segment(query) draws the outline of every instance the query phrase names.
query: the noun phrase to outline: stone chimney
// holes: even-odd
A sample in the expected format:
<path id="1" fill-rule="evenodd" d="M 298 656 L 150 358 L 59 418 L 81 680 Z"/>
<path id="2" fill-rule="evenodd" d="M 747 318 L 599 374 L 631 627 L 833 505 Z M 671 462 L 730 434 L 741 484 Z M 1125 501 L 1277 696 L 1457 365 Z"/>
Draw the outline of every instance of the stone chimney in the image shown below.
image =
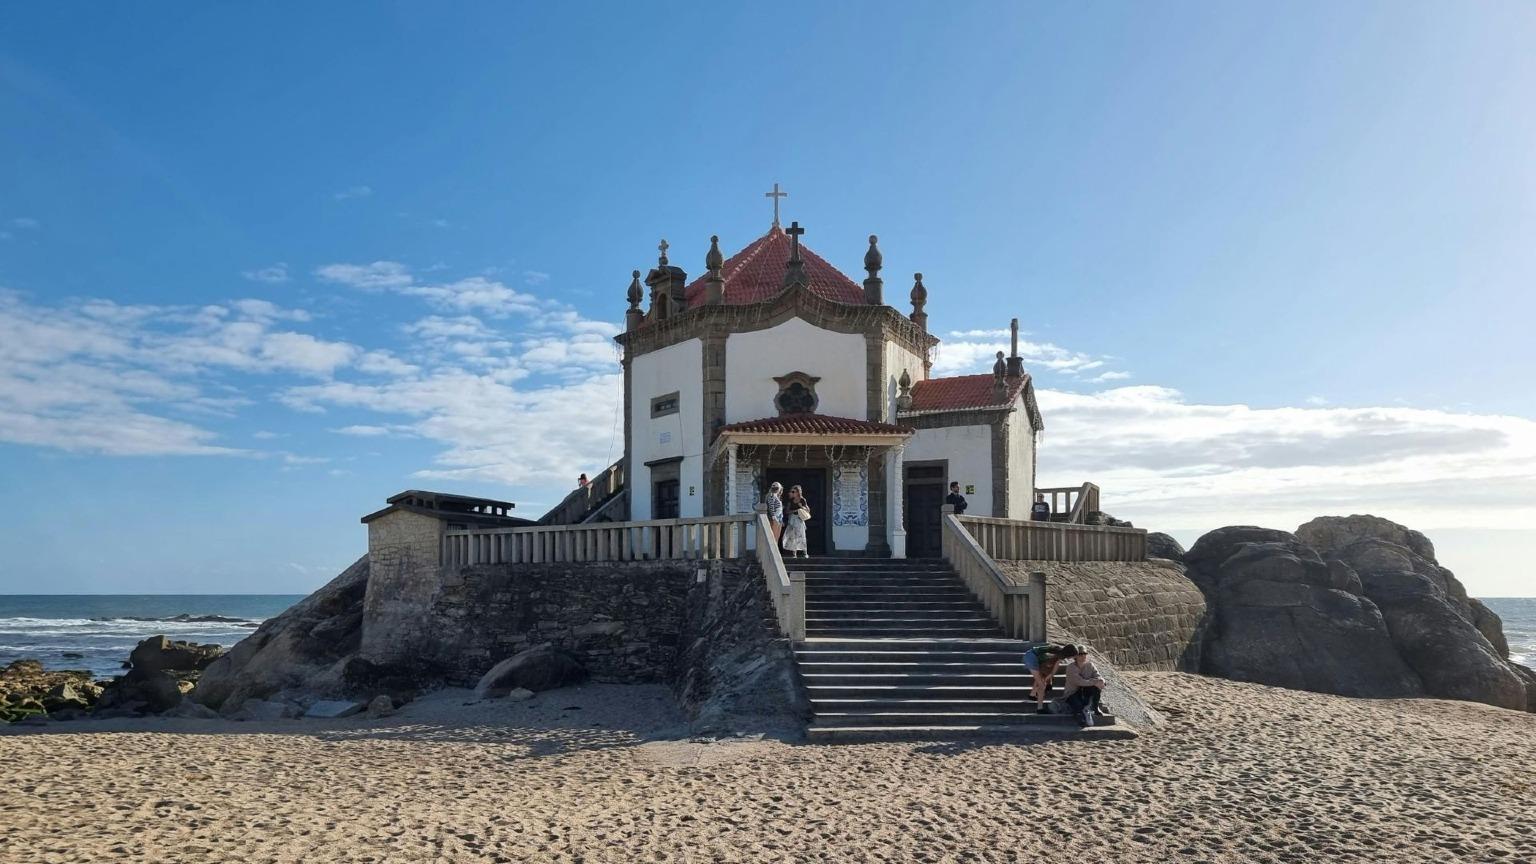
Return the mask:
<path id="1" fill-rule="evenodd" d="M 1019 335 L 1019 323 L 1017 318 L 1013 318 L 1010 325 L 1011 333 L 1011 353 L 1007 360 L 1006 374 L 1011 381 L 1022 377 L 1023 373 L 1022 359 L 1019 355 L 1018 349 Z"/>

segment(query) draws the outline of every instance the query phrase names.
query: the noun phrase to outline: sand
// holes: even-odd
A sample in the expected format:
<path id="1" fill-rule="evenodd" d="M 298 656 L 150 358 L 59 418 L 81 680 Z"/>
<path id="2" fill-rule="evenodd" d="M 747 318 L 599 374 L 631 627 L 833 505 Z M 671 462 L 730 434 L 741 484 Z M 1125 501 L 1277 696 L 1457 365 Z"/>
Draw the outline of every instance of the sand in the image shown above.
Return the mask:
<path id="1" fill-rule="evenodd" d="M 768 740 L 688 741 L 665 689 L 597 685 L 538 695 L 533 701 L 468 704 L 463 690 L 435 694 L 384 720 L 290 721 L 261 725 L 192 720 L 92 721 L 0 733 L 0 860 L 7 862 L 462 862 L 801 861 L 1053 862 L 1202 861 L 1536 861 L 1536 717 L 1461 702 L 1352 700 L 1167 673 L 1128 675 L 1171 719 L 1166 729 L 1119 741 L 908 743 L 818 746 Z"/>

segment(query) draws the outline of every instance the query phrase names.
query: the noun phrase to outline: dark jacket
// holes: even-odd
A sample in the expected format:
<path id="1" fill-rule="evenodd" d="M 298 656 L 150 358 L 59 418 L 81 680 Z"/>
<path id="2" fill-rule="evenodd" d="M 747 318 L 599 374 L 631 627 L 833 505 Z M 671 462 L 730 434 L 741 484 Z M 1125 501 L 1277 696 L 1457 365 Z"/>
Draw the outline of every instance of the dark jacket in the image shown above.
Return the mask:
<path id="1" fill-rule="evenodd" d="M 954 512 L 958 515 L 964 513 L 968 505 L 964 496 L 957 492 L 952 492 L 945 499 L 946 503 L 954 507 Z"/>

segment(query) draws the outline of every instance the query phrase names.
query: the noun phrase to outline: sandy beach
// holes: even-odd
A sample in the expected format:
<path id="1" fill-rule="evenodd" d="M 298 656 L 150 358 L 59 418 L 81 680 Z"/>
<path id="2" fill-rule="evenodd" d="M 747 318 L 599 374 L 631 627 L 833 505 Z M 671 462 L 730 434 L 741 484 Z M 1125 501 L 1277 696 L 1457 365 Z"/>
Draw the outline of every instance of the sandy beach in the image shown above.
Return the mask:
<path id="1" fill-rule="evenodd" d="M 1168 727 L 1131 740 L 803 745 L 770 740 L 689 741 L 664 688 L 599 685 L 545 693 L 528 702 L 473 702 L 463 690 L 433 694 L 390 718 L 257 724 L 184 720 L 91 721 L 0 732 L 0 861 L 300 862 L 961 861 L 1536 861 L 1536 716 L 1471 704 L 1429 700 L 1364 701 L 1167 673 L 1129 675 L 1151 703 L 1169 711 Z"/>

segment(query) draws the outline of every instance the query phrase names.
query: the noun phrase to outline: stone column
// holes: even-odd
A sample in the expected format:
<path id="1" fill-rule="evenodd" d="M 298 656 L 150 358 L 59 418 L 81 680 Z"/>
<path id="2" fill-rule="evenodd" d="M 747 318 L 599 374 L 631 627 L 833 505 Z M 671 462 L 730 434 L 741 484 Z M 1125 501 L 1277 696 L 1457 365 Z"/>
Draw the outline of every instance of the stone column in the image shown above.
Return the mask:
<path id="1" fill-rule="evenodd" d="M 888 462 L 887 479 L 887 496 L 889 500 L 889 540 L 892 558 L 903 560 L 906 556 L 905 542 L 906 534 L 903 525 L 903 457 L 904 445 L 897 445 L 891 449 Z"/>
<path id="2" fill-rule="evenodd" d="M 725 499 L 723 510 L 724 515 L 732 515 L 736 514 L 737 490 L 737 465 L 738 445 L 733 443 L 726 446 L 726 476 L 724 485 Z"/>

